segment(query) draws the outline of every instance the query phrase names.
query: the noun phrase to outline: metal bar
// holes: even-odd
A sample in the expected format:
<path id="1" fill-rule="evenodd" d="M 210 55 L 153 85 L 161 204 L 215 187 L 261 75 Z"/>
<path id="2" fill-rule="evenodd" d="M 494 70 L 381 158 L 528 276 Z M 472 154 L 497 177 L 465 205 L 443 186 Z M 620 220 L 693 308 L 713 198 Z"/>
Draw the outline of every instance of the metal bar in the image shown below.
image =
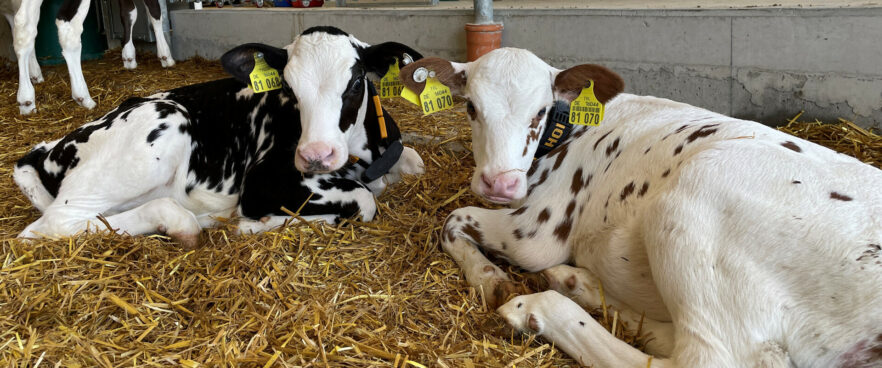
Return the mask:
<path id="1" fill-rule="evenodd" d="M 474 4 L 475 24 L 493 24 L 493 13 L 492 0 L 474 0 Z"/>

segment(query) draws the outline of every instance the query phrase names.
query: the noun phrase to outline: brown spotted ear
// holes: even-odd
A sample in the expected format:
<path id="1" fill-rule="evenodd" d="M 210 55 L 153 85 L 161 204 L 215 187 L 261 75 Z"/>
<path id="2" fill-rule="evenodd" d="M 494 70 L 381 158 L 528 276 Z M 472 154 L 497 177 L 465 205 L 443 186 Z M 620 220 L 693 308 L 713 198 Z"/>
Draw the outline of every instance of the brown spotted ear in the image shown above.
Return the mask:
<path id="1" fill-rule="evenodd" d="M 624 90 L 624 82 L 619 75 L 607 68 L 599 65 L 589 64 L 578 65 L 562 71 L 555 77 L 553 88 L 556 99 L 562 99 L 568 101 L 574 100 L 580 93 L 583 88 L 588 86 L 589 80 L 594 82 L 594 94 L 601 103 L 606 103 Z"/>
<path id="2" fill-rule="evenodd" d="M 420 68 L 424 68 L 435 73 L 435 78 L 450 89 L 452 94 L 461 96 L 464 91 L 467 78 L 466 75 L 466 64 L 452 62 L 439 58 L 431 57 L 416 61 L 401 68 L 399 78 L 406 87 L 418 94 L 422 92 L 425 86 L 425 81 L 417 82 L 414 79 L 414 72 Z"/>

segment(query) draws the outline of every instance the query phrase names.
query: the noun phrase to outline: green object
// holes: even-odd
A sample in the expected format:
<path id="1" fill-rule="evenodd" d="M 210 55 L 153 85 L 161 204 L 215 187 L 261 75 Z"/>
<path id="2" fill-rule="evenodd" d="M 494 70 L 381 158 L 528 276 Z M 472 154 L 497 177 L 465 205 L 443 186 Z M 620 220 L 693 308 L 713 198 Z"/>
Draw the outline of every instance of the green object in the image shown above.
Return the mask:
<path id="1" fill-rule="evenodd" d="M 35 41 L 35 52 L 40 65 L 57 65 L 65 62 L 58 39 L 58 31 L 55 23 L 57 14 L 64 0 L 45 0 L 41 6 L 38 27 L 38 34 Z M 81 37 L 82 44 L 81 55 L 81 60 L 92 60 L 101 58 L 107 47 L 105 38 L 99 34 L 97 8 L 93 3 L 84 21 Z"/>

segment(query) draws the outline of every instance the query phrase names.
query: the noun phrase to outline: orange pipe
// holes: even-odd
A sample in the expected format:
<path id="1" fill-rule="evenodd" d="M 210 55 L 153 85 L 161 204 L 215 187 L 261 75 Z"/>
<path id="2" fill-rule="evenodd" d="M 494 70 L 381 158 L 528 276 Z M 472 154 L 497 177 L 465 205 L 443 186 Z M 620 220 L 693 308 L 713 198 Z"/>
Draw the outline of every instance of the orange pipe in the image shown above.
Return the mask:
<path id="1" fill-rule="evenodd" d="M 468 61 L 473 61 L 485 54 L 493 50 L 501 47 L 501 41 L 503 26 L 502 24 L 466 24 L 465 29 L 466 33 L 467 53 L 467 57 Z"/>

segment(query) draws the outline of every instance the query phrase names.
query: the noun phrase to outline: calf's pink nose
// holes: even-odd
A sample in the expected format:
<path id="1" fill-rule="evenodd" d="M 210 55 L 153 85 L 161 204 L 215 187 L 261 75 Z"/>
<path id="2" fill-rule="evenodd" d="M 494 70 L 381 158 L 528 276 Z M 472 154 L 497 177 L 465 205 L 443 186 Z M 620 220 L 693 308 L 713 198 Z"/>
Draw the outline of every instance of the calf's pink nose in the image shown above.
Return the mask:
<path id="1" fill-rule="evenodd" d="M 307 165 L 312 170 L 325 170 L 332 165 L 335 157 L 335 152 L 333 148 L 326 144 L 321 142 L 314 142 L 298 147 L 297 152 L 300 157 Z"/>
<path id="2" fill-rule="evenodd" d="M 485 195 L 510 199 L 514 198 L 514 196 L 518 188 L 519 180 L 517 176 L 506 173 L 496 174 L 492 179 L 483 173 L 481 177 L 486 188 Z"/>

